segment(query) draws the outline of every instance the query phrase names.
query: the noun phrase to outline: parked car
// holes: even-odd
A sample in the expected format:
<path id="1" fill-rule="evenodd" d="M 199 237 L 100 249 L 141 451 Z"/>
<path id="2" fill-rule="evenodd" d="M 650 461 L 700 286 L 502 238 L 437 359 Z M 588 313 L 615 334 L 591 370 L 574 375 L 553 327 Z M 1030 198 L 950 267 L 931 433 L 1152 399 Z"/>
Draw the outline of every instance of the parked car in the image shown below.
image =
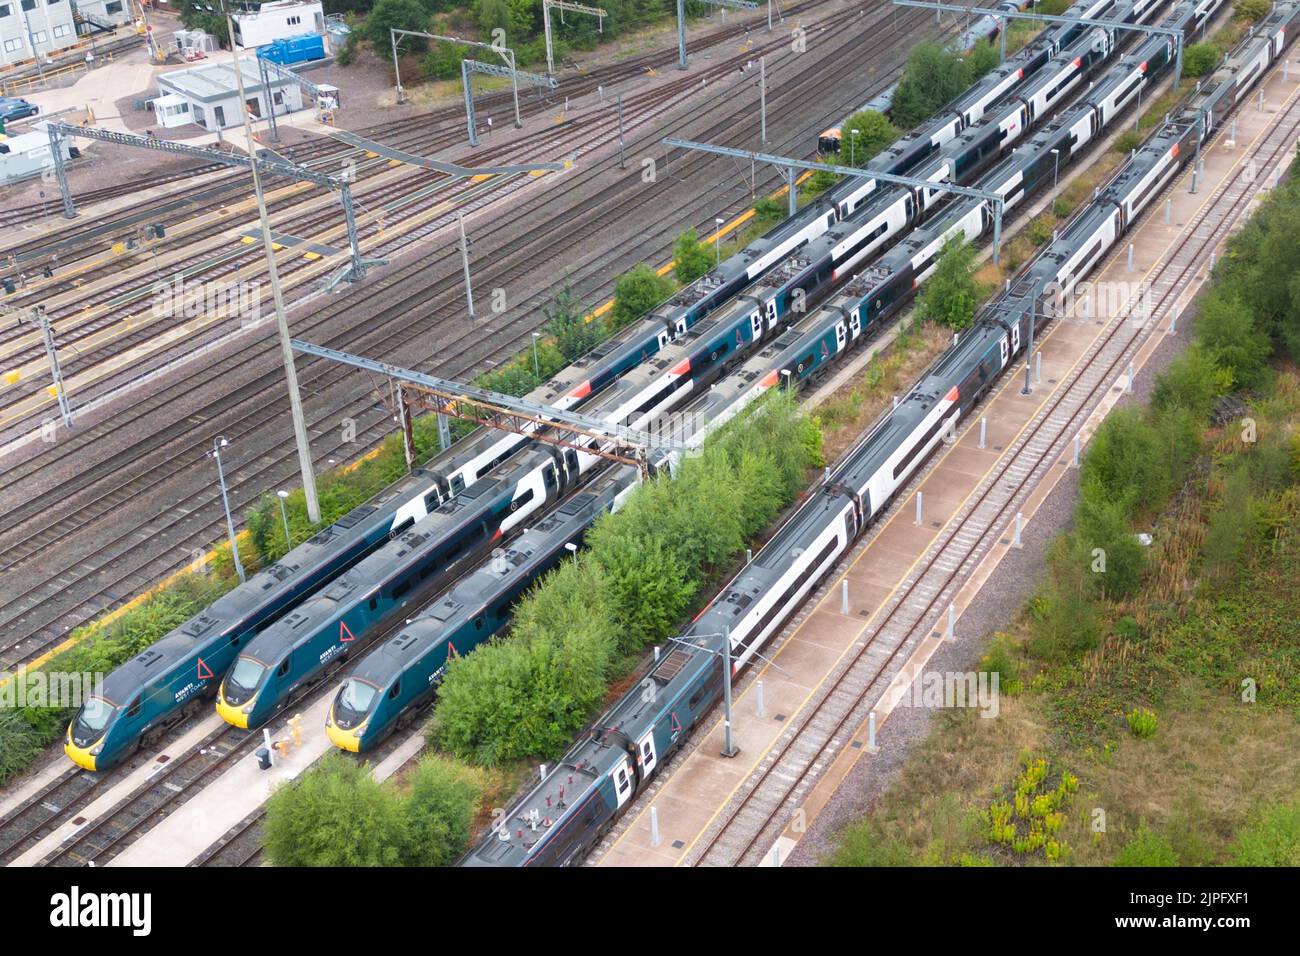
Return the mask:
<path id="1" fill-rule="evenodd" d="M 0 118 L 9 121 L 37 115 L 39 111 L 39 107 L 21 98 L 0 97 Z"/>

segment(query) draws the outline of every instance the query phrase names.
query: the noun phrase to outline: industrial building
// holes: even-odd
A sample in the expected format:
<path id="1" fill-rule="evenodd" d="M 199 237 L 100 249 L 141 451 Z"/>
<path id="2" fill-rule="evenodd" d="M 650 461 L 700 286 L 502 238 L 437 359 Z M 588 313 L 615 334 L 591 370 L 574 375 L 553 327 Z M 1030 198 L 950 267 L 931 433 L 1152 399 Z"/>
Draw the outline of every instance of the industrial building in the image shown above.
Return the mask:
<path id="1" fill-rule="evenodd" d="M 132 22 L 135 18 L 133 11 L 135 0 L 88 0 L 75 0 L 75 9 L 87 23 L 102 27 L 115 27 Z"/>
<path id="2" fill-rule="evenodd" d="M 159 95 L 153 103 L 159 125 L 168 128 L 192 123 L 209 130 L 225 129 L 242 124 L 234 63 L 208 63 L 158 76 Z M 301 88 L 292 80 L 282 76 L 268 76 L 269 98 L 256 62 L 251 59 L 239 60 L 250 114 L 255 119 L 267 117 L 273 104 L 276 116 L 303 109 Z"/>
<path id="3" fill-rule="evenodd" d="M 75 44 L 78 40 L 71 0 L 0 0 L 0 66 L 9 65 L 31 60 L 38 54 L 48 56 Z"/>
<path id="4" fill-rule="evenodd" d="M 259 47 L 277 41 L 310 33 L 325 35 L 325 21 L 322 4 L 319 0 L 277 0 L 277 2 L 265 3 L 256 11 L 233 14 L 235 33 L 235 43 L 242 48 Z"/>

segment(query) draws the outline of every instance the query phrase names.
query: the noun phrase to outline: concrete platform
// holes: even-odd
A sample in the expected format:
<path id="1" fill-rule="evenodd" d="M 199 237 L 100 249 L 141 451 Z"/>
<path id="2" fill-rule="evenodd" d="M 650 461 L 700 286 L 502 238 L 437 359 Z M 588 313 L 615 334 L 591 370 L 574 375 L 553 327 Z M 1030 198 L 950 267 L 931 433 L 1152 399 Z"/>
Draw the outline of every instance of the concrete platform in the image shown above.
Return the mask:
<path id="1" fill-rule="evenodd" d="M 830 578 L 821 598 L 797 613 L 773 657 L 735 697 L 733 738 L 741 753 L 732 759 L 720 756 L 723 738 L 720 715 L 690 750 L 675 759 L 668 776 L 658 779 L 592 861 L 597 865 L 682 865 L 745 783 L 766 766 L 792 717 L 806 707 L 841 660 L 870 638 L 874 619 L 897 590 L 910 580 L 941 530 L 998 464 L 1006 449 L 1051 399 L 1057 386 L 1107 328 L 1110 312 L 1102 307 L 1088 320 L 1058 321 L 1041 340 L 1042 374 L 1029 397 L 1021 394 L 1025 364 L 1014 365 L 980 413 L 988 419 L 985 447 L 979 449 L 979 418 L 969 421 L 955 443 L 944 450 L 918 487 L 923 497 L 922 521 L 917 525 L 915 493 L 897 503 L 881 528 Z M 1189 173 L 1180 178 L 1171 193 L 1170 224 L 1165 224 L 1163 205 L 1157 206 L 1131 235 L 1134 268 L 1127 267 L 1127 245 L 1121 245 L 1094 281 L 1140 283 L 1186 236 L 1184 227 L 1244 160 L 1247 145 L 1266 135 L 1281 105 L 1295 102 L 1297 82 L 1285 82 L 1279 69 L 1264 81 L 1265 110 L 1257 109 L 1257 93 L 1238 111 L 1236 145 L 1228 149 L 1226 131 L 1206 152 L 1197 194 L 1188 193 Z M 810 823 L 863 754 L 871 752 L 866 727 L 859 727 L 850 745 L 831 756 L 799 803 Z M 939 646 L 943 635 L 936 632 L 920 641 L 876 708 L 877 731 L 889 717 L 900 696 Z M 997 540 L 966 578 L 956 599 L 956 634 L 960 636 L 961 614 L 1013 543 L 990 532 Z M 1036 487 L 1021 511 L 1027 522 L 1056 483 L 1072 471 L 1068 451 Z M 1123 375 L 1103 394 L 1080 433 L 1085 442 L 1124 392 Z M 1142 366 L 1168 332 L 1168 316 L 1160 315 L 1138 352 L 1133 365 Z M 765 855 L 766 865 L 781 865 L 803 833 L 787 829 Z M 1204 282 L 1208 270 L 1198 269 L 1185 282 L 1176 300 L 1185 307 Z M 658 847 L 650 844 L 649 808 L 656 807 L 661 838 Z M 757 716 L 757 687 L 761 681 L 765 716 Z M 843 613 L 841 586 L 849 584 L 849 613 Z M 1270 180 L 1261 170 L 1259 187 Z M 1281 164 L 1294 158 L 1288 150 Z"/>

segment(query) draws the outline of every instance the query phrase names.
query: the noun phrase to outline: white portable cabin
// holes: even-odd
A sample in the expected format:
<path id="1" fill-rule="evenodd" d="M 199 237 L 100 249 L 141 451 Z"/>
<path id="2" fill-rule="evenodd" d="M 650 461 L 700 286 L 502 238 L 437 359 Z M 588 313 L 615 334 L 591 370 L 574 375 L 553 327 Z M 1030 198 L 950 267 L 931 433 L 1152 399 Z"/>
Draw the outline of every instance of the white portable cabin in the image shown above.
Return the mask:
<path id="1" fill-rule="evenodd" d="M 37 130 L 16 135 L 0 135 L 0 185 L 6 185 L 41 175 L 46 168 L 53 169 L 54 165 L 50 148 L 49 136 L 46 125 L 40 122 Z M 59 139 L 65 161 L 76 157 L 80 154 L 73 150 L 66 136 Z"/>
<path id="2" fill-rule="evenodd" d="M 325 35 L 326 29 L 322 3 L 318 0 L 276 0 L 276 2 L 265 3 L 256 11 L 233 14 L 235 29 L 234 43 L 243 48 L 259 47 L 280 40 L 311 33 Z"/>
<path id="3" fill-rule="evenodd" d="M 156 97 L 152 102 L 157 125 L 164 128 L 173 128 L 189 124 L 193 122 L 189 101 L 183 96 L 172 93 Z"/>
<path id="4" fill-rule="evenodd" d="M 223 129 L 242 125 L 242 117 L 233 62 L 210 62 L 202 65 L 158 75 L 159 100 L 174 96 L 184 99 L 188 106 L 188 121 L 209 130 Z M 265 119 L 273 105 L 277 116 L 303 109 L 302 93 L 296 81 L 273 74 L 269 75 L 269 91 L 263 87 L 259 69 L 251 57 L 246 56 L 239 61 L 250 112 L 254 120 Z M 163 126 L 183 124 L 164 122 L 174 117 L 166 116 L 159 121 Z"/>

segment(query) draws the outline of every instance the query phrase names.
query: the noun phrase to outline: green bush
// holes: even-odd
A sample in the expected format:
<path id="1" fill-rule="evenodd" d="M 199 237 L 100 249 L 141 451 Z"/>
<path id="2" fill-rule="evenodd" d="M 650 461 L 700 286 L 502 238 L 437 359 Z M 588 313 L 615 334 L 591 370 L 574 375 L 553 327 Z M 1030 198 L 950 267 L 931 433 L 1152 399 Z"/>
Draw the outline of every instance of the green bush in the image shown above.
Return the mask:
<path id="1" fill-rule="evenodd" d="M 520 604 L 508 639 L 498 639 L 451 663 L 441 687 L 430 737 L 453 753 L 487 767 L 537 754 L 548 756 L 560 754 L 603 697 L 614 658 L 617 635 L 615 623 L 594 563 L 581 560 L 565 563 L 545 577 Z"/>
<path id="2" fill-rule="evenodd" d="M 1253 23 L 1257 22 L 1265 17 L 1269 12 L 1272 5 L 1270 0 L 1233 0 L 1232 6 L 1234 13 L 1234 18 L 1241 19 Z"/>
<path id="3" fill-rule="evenodd" d="M 1138 831 L 1132 840 L 1124 846 L 1116 856 L 1113 865 L 1117 867 L 1172 867 L 1180 865 L 1178 856 L 1168 838 L 1143 826 Z"/>
<path id="4" fill-rule="evenodd" d="M 994 42 L 988 39 L 982 39 L 976 43 L 967 56 L 970 80 L 973 83 L 999 65 L 999 51 Z"/>
<path id="5" fill-rule="evenodd" d="M 262 839 L 268 858 L 277 866 L 446 866 L 460 856 L 468 845 L 473 817 L 482 800 L 483 788 L 478 772 L 439 755 L 424 756 L 410 777 L 410 789 L 406 795 L 375 781 L 367 765 L 359 764 L 332 750 L 297 780 L 276 789 L 268 801 Z"/>
<path id="6" fill-rule="evenodd" d="M 1203 42 L 1190 45 L 1184 50 L 1183 61 L 1183 71 L 1186 76 L 1195 77 L 1203 77 L 1214 71 L 1218 64 L 1222 55 L 1217 45 L 1207 42 Z"/>
<path id="7" fill-rule="evenodd" d="M 374 6 L 365 19 L 362 30 L 378 54 L 384 56 L 391 56 L 391 29 L 395 28 L 413 31 L 426 31 L 431 17 L 420 0 L 376 0 Z M 401 50 L 405 52 L 424 53 L 428 50 L 428 43 L 421 37 L 406 36 L 402 38 Z"/>
<path id="8" fill-rule="evenodd" d="M 838 847 L 824 864 L 835 867 L 904 867 L 914 865 L 910 848 L 901 839 L 886 832 L 883 826 L 872 816 L 847 827 L 841 832 Z"/>
<path id="9" fill-rule="evenodd" d="M 588 551 L 550 573 L 520 602 L 509 633 L 452 663 L 441 686 L 430 737 L 456 754 L 488 766 L 532 755 L 549 758 L 561 752 L 604 697 L 607 684 L 624 657 L 672 634 L 707 577 L 730 561 L 799 489 L 806 467 L 820 460 L 819 432 L 799 414 L 792 396 L 776 393 L 707 441 L 703 455 L 683 460 L 674 479 L 662 473 L 636 490 L 618 513 L 603 517 L 587 536 Z"/>
<path id="10" fill-rule="evenodd" d="M 1097 430 L 1082 462 L 1081 480 L 1084 496 L 1095 501 L 1107 501 L 1119 503 L 1129 515 L 1135 509 L 1150 506 L 1163 500 L 1172 485 L 1172 478 L 1163 466 L 1160 437 L 1146 420 L 1142 408 L 1131 407 L 1114 410 Z"/>
<path id="11" fill-rule="evenodd" d="M 1157 717 L 1153 710 L 1146 708 L 1138 708 L 1129 711 L 1125 716 L 1125 720 L 1132 735 L 1140 739 L 1146 739 L 1154 736 L 1157 729 Z"/>
<path id="12" fill-rule="evenodd" d="M 564 361 L 570 363 L 585 354 L 601 342 L 605 336 L 604 323 L 598 319 L 587 320 L 587 309 L 573 294 L 567 285 L 551 299 L 551 303 L 542 309 L 547 319 L 547 330 Z M 548 369 L 548 374 L 555 374 Z"/>
<path id="13" fill-rule="evenodd" d="M 933 321 L 955 330 L 961 330 L 970 326 L 980 299 L 980 291 L 974 277 L 976 251 L 973 245 L 965 241 L 961 235 L 955 235 L 945 242 L 934 271 L 926 281 L 917 302 L 916 315 L 919 321 Z"/>
<path id="14" fill-rule="evenodd" d="M 1270 807 L 1256 813 L 1253 819 L 1239 834 L 1230 851 L 1231 865 L 1259 867 L 1263 866 L 1292 867 L 1300 865 L 1300 801 Z"/>
<path id="15" fill-rule="evenodd" d="M 893 97 L 891 113 L 894 122 L 900 129 L 909 130 L 930 116 L 940 107 L 958 95 L 970 84 L 970 66 L 961 57 L 934 41 L 923 41 L 915 46 L 910 53 L 907 66 Z"/>
<path id="16" fill-rule="evenodd" d="M 482 801 L 483 789 L 479 773 L 453 760 L 434 754 L 423 756 L 410 778 L 410 792 L 402 802 L 404 824 L 405 864 L 412 866 L 449 866 L 464 852 L 469 844 L 474 816 Z"/>
<path id="17" fill-rule="evenodd" d="M 699 242 L 697 231 L 692 227 L 677 237 L 674 247 L 674 272 L 678 282 L 682 285 L 687 285 L 709 272 L 715 265 L 715 253 Z"/>
<path id="18" fill-rule="evenodd" d="M 374 780 L 368 768 L 350 760 L 335 751 L 328 752 L 318 764 L 295 781 L 276 789 L 268 800 L 262 828 L 264 849 L 270 862 L 279 867 L 397 866 L 403 863 L 406 844 L 405 825 L 400 798 Z"/>
<path id="19" fill-rule="evenodd" d="M 1206 296 L 1199 309 L 1195 324 L 1196 331 L 1199 341 L 1216 366 L 1230 373 L 1234 389 L 1251 389 L 1263 384 L 1268 371 L 1267 363 L 1272 351 L 1268 335 L 1257 324 L 1250 308 L 1237 293 L 1216 287 Z"/>
<path id="20" fill-rule="evenodd" d="M 1221 369 L 1207 351 L 1198 343 L 1194 343 L 1170 363 L 1163 374 L 1158 377 L 1152 397 L 1152 406 L 1159 410 L 1182 408 L 1193 415 L 1202 423 L 1208 418 L 1217 399 L 1231 388 L 1232 380 L 1231 372 Z"/>
<path id="21" fill-rule="evenodd" d="M 672 279 L 660 275 L 649 265 L 643 263 L 635 266 L 616 280 L 614 304 L 612 308 L 612 324 L 615 331 L 642 317 L 669 297 L 676 288 Z"/>
<path id="22" fill-rule="evenodd" d="M 1091 555 L 1081 549 L 1076 539 L 1067 536 L 1056 539 L 1050 547 L 1048 555 L 1050 574 L 1029 605 L 1031 633 L 1026 649 L 1041 660 L 1062 661 L 1078 656 L 1096 647 L 1100 640 L 1102 624 L 1100 610 L 1096 602 L 1096 584 Z"/>
<path id="23" fill-rule="evenodd" d="M 1014 696 L 1024 688 L 1021 676 L 1022 669 L 1017 646 L 1010 636 L 1004 633 L 997 633 L 979 663 L 979 671 L 991 674 L 997 673 L 999 693 Z"/>
<path id="24" fill-rule="evenodd" d="M 754 204 L 755 221 L 760 227 L 765 229 L 781 222 L 786 218 L 787 205 L 770 197 L 763 197 Z"/>
<path id="25" fill-rule="evenodd" d="M 861 166 L 899 138 L 899 131 L 883 114 L 872 110 L 854 113 L 841 127 L 840 161 L 847 166 Z"/>

